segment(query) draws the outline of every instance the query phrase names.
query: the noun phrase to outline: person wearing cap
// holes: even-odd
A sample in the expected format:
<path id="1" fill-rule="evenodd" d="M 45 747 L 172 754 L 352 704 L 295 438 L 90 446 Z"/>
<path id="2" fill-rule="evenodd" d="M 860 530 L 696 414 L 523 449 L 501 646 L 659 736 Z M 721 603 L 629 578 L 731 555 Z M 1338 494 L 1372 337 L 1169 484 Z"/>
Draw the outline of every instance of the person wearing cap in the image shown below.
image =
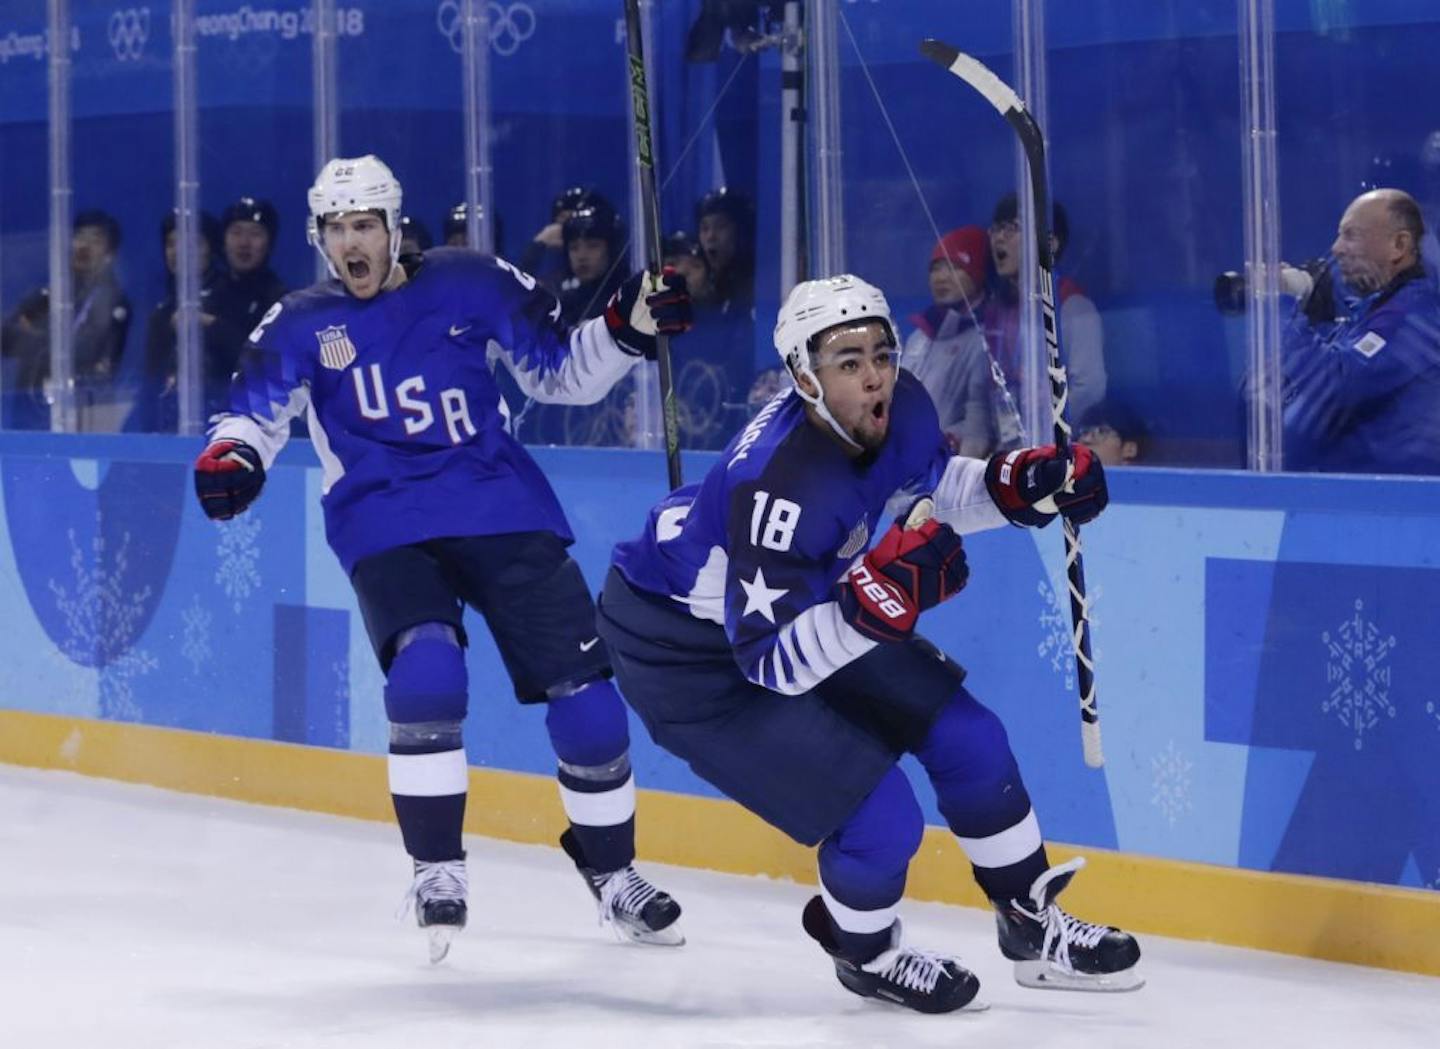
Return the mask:
<path id="1" fill-rule="evenodd" d="M 626 240 L 624 223 L 608 204 L 600 203 L 582 207 L 567 218 L 561 229 L 569 274 L 561 283 L 559 295 L 564 323 L 572 325 L 602 314 L 610 297 L 630 273 L 619 253 Z"/>
<path id="2" fill-rule="evenodd" d="M 462 200 L 451 208 L 446 214 L 442 222 L 442 238 L 444 246 L 457 247 L 470 247 L 469 230 L 469 203 Z M 491 233 L 493 255 L 503 255 L 504 249 L 503 224 L 498 214 L 493 217 Z M 484 211 L 481 207 L 478 212 L 483 221 Z"/>
<path id="3" fill-rule="evenodd" d="M 987 341 L 1006 378 L 1012 398 L 1018 405 L 1024 380 L 1025 353 L 1020 343 L 1020 270 L 1023 254 L 1022 231 L 1019 221 L 1017 195 L 1009 193 L 998 202 L 993 212 L 989 235 L 994 274 L 992 293 L 984 313 Z M 1072 278 L 1060 277 L 1056 290 L 1064 363 L 1068 371 L 1070 417 L 1075 418 L 1106 395 L 1107 378 L 1103 350 L 1103 325 L 1095 305 Z M 1068 214 L 1058 202 L 1053 209 L 1051 248 L 1057 267 L 1069 242 Z"/>
<path id="4" fill-rule="evenodd" d="M 679 410 L 679 424 L 682 448 L 712 450 L 722 448 L 732 434 L 749 416 L 748 394 L 755 374 L 752 321 L 749 314 L 726 310 L 716 296 L 706 255 L 698 239 L 684 231 L 677 231 L 662 239 L 662 265 L 684 276 L 694 307 L 695 329 L 670 344 L 672 371 Z"/>
<path id="5" fill-rule="evenodd" d="M 722 186 L 706 194 L 696 205 L 696 222 L 697 236 L 705 255 L 716 291 L 716 297 L 723 311 L 750 314 L 754 308 L 754 257 L 755 209 L 749 197 L 729 187 Z"/>
<path id="6" fill-rule="evenodd" d="M 72 222 L 71 260 L 73 316 L 72 361 L 79 403 L 82 409 L 109 390 L 123 353 L 131 317 L 131 307 L 115 272 L 115 258 L 122 238 L 119 223 L 105 211 L 93 209 L 78 211 Z M 49 287 L 42 287 L 26 295 L 0 328 L 0 352 L 6 360 L 6 389 L 15 391 L 7 407 L 5 425 L 12 428 L 49 428 L 51 408 L 44 389 L 50 375 Z M 82 411 L 81 429 L 91 428 L 89 421 Z"/>
<path id="7" fill-rule="evenodd" d="M 278 231 L 278 212 L 268 200 L 243 195 L 226 207 L 221 215 L 225 267 L 212 298 L 216 322 L 220 327 L 218 345 L 223 345 L 225 358 L 215 366 L 232 372 L 245 339 L 271 306 L 286 294 L 287 288 L 269 264 Z"/>
<path id="8" fill-rule="evenodd" d="M 614 211 L 613 204 L 593 187 L 585 185 L 573 185 L 561 191 L 552 202 L 549 222 L 538 231 L 527 246 L 519 261 L 520 268 L 530 273 L 555 291 L 570 274 L 563 233 L 564 225 L 575 212 L 586 207 L 604 207 Z"/>
<path id="9" fill-rule="evenodd" d="M 930 253 L 928 275 L 932 304 L 909 319 L 916 327 L 905 341 L 901 364 L 920 380 L 935 403 L 946 440 L 957 454 L 984 457 L 1004 444 L 1018 443 L 1018 431 L 1012 424 L 1002 442 L 997 420 L 1004 418 L 991 405 L 996 391 L 979 316 L 986 294 L 989 249 L 984 229 L 970 225 L 946 232 Z"/>
<path id="10" fill-rule="evenodd" d="M 151 312 L 146 325 L 144 366 L 139 390 L 125 429 L 144 432 L 176 432 L 178 425 L 178 366 L 176 318 L 178 299 L 176 275 L 178 265 L 177 220 L 173 210 L 161 221 L 160 236 L 166 271 L 166 294 Z M 231 371 L 225 369 L 226 360 L 233 366 L 233 354 L 227 354 L 219 346 L 212 300 L 220 274 L 218 264 L 222 235 L 220 223 L 212 214 L 200 213 L 194 253 L 199 279 L 199 318 L 202 335 L 205 415 L 221 408 Z"/>

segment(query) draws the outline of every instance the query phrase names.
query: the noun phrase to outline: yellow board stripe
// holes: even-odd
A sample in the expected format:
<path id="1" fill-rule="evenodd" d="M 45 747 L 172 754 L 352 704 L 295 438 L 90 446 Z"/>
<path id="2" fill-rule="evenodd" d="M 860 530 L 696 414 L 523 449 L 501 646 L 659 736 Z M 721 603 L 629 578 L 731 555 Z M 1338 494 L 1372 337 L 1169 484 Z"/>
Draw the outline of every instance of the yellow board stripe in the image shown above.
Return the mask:
<path id="1" fill-rule="evenodd" d="M 1050 845 L 1051 857 L 1060 861 L 1083 853 L 1091 870 L 1066 893 L 1067 909 L 1139 931 L 1440 976 L 1440 893 L 1144 857 L 1100 849 Z M 81 773 L 182 791 L 387 822 L 393 819 L 383 756 L 130 724 L 0 710 L 0 762 Z M 732 802 L 644 789 L 640 792 L 639 851 L 653 861 L 815 884 L 815 851 L 797 845 Z M 465 828 L 468 833 L 553 846 L 566 824 L 553 777 L 472 767 Z M 907 886 L 910 897 L 980 907 L 987 905 L 969 875 L 968 862 L 949 832 L 931 827 L 911 867 Z"/>

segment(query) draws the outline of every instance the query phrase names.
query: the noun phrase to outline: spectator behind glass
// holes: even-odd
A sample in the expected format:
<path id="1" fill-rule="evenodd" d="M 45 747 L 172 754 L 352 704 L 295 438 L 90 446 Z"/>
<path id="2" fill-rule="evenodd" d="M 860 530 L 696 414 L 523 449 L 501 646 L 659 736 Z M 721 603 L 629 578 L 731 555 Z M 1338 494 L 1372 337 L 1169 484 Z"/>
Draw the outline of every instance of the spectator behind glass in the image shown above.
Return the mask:
<path id="1" fill-rule="evenodd" d="M 684 231 L 671 234 L 662 241 L 662 263 L 684 276 L 692 301 L 694 328 L 684 335 L 669 342 L 682 448 L 720 449 L 748 417 L 746 399 L 754 375 L 753 352 L 753 325 L 748 313 L 725 312 L 716 299 L 705 254 L 697 240 Z"/>
<path id="2" fill-rule="evenodd" d="M 288 291 L 269 264 L 278 231 L 278 212 L 269 201 L 242 195 L 221 213 L 224 257 L 224 267 L 214 287 L 211 303 L 218 328 L 216 345 L 225 358 L 215 362 L 216 371 L 232 372 L 245 341 L 272 305 Z"/>
<path id="3" fill-rule="evenodd" d="M 442 223 L 442 234 L 445 246 L 455 246 L 464 247 L 468 246 L 468 204 L 462 200 L 448 211 Z M 504 250 L 503 226 L 497 214 L 493 221 L 492 230 L 493 254 L 503 256 Z"/>
<path id="4" fill-rule="evenodd" d="M 1289 470 L 1408 474 L 1440 474 L 1440 297 L 1427 277 L 1418 253 L 1425 229 L 1417 201 L 1401 190 L 1385 188 L 1362 193 L 1345 209 L 1331 250 L 1334 260 L 1296 300 L 1282 338 L 1285 468 Z"/>
<path id="5" fill-rule="evenodd" d="M 909 318 L 915 329 L 906 340 L 900 363 L 920 380 L 935 403 L 942 429 L 954 453 L 984 458 L 1002 445 L 997 419 L 1008 421 L 1006 447 L 1018 446 L 1019 429 L 1014 424 L 1014 412 L 1003 412 L 1003 399 L 992 376 L 984 330 L 977 319 L 986 295 L 989 250 L 985 231 L 976 225 L 950 230 L 929 254 L 928 282 L 933 303 L 923 312 Z"/>
<path id="6" fill-rule="evenodd" d="M 1132 465 L 1142 457 L 1148 432 L 1143 422 L 1127 405 L 1111 397 L 1089 408 L 1078 420 L 1075 429 L 1078 441 L 1090 448 L 1105 467 Z"/>
<path id="7" fill-rule="evenodd" d="M 73 304 L 73 369 L 81 430 L 98 428 L 90 410 L 97 402 L 107 402 L 113 394 L 113 378 L 123 352 L 131 315 L 129 302 L 119 284 L 113 265 L 122 238 L 119 224 L 111 215 L 97 209 L 78 212 L 72 223 L 71 266 Z M 50 375 L 49 288 L 44 286 L 26 295 L 0 328 L 0 354 L 6 363 L 6 389 L 15 391 L 13 397 L 7 397 L 7 427 L 48 429 L 50 422 L 49 400 L 44 387 Z"/>
<path id="8" fill-rule="evenodd" d="M 1024 384 L 1024 355 L 1019 336 L 1019 271 L 1023 256 L 1017 199 L 1012 192 L 996 203 L 989 232 L 995 279 L 994 288 L 983 317 L 990 348 L 1005 375 L 1012 397 L 1020 404 L 1020 389 Z M 1103 326 L 1097 309 L 1074 280 L 1060 276 L 1057 291 L 1062 346 L 1069 384 L 1069 409 L 1074 418 L 1104 398 L 1107 382 L 1103 348 Z M 1051 246 L 1057 270 L 1069 241 L 1068 215 L 1058 202 L 1053 207 Z"/>
<path id="9" fill-rule="evenodd" d="M 563 190 L 552 202 L 550 221 L 535 234 L 520 260 L 519 267 L 534 276 L 552 290 L 557 290 L 570 272 L 563 234 L 564 223 L 577 211 L 587 207 L 602 207 L 614 211 L 613 205 L 593 187 L 576 185 Z"/>
<path id="10" fill-rule="evenodd" d="M 563 323 L 570 325 L 601 315 L 610 297 L 629 274 L 627 266 L 616 263 L 626 238 L 624 223 L 609 205 L 597 204 L 577 210 L 563 223 L 562 234 L 570 275 L 561 283 L 559 296 L 562 306 Z"/>
<path id="11" fill-rule="evenodd" d="M 720 187 L 705 195 L 696 205 L 696 222 L 698 239 L 704 252 L 715 288 L 716 300 L 722 312 L 752 314 L 754 307 L 754 251 L 755 211 L 750 198 L 727 187 Z"/>
<path id="12" fill-rule="evenodd" d="M 400 254 L 405 255 L 419 254 L 433 247 L 433 239 L 429 231 L 420 220 L 411 216 L 403 216 L 400 220 L 401 237 Z"/>
<path id="13" fill-rule="evenodd" d="M 163 219 L 160 230 L 166 274 L 164 298 L 153 308 L 146 325 L 144 367 L 139 391 L 125 429 L 147 432 L 176 432 L 178 428 L 178 340 L 175 321 L 178 302 L 176 283 L 177 261 L 177 219 L 173 212 Z M 202 340 L 203 418 L 222 408 L 231 373 L 224 365 L 237 353 L 234 347 L 219 347 L 212 302 L 220 271 L 215 260 L 220 256 L 221 226 L 212 214 L 200 213 L 195 257 L 200 275 L 199 305 Z"/>
<path id="14" fill-rule="evenodd" d="M 569 274 L 562 282 L 558 292 L 563 323 L 568 326 L 602 315 L 612 295 L 630 273 L 619 253 L 627 241 L 625 224 L 607 204 L 599 203 L 577 209 L 563 224 L 562 234 Z M 555 444 L 619 446 L 633 444 L 633 408 L 629 422 L 626 417 L 626 403 L 633 389 L 632 379 L 618 381 L 603 400 L 593 405 L 528 404 L 520 414 L 522 440 Z"/>

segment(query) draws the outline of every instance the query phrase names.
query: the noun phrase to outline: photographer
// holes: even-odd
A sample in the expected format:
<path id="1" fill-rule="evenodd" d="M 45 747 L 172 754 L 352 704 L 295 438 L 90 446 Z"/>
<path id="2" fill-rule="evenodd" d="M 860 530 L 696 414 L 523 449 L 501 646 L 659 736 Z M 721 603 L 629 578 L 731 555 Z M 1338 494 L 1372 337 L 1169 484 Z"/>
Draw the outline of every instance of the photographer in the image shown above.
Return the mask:
<path id="1" fill-rule="evenodd" d="M 1440 298 L 1426 277 L 1419 255 L 1424 220 L 1414 199 L 1398 189 L 1377 189 L 1358 196 L 1344 212 L 1332 250 L 1335 263 L 1304 280 L 1306 271 L 1288 271 L 1281 288 L 1298 296 L 1282 342 L 1285 469 L 1290 470 L 1440 475 Z"/>

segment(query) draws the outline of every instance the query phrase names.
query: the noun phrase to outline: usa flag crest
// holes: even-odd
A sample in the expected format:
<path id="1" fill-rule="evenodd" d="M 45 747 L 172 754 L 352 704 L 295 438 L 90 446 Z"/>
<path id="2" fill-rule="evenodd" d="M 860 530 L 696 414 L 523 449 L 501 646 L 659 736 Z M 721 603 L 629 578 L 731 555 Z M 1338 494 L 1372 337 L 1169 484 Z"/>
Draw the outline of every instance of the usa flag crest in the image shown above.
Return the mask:
<path id="1" fill-rule="evenodd" d="M 328 327 L 316 333 L 320 349 L 321 362 L 327 369 L 342 370 L 356 360 L 356 348 L 349 338 L 345 325 Z"/>

